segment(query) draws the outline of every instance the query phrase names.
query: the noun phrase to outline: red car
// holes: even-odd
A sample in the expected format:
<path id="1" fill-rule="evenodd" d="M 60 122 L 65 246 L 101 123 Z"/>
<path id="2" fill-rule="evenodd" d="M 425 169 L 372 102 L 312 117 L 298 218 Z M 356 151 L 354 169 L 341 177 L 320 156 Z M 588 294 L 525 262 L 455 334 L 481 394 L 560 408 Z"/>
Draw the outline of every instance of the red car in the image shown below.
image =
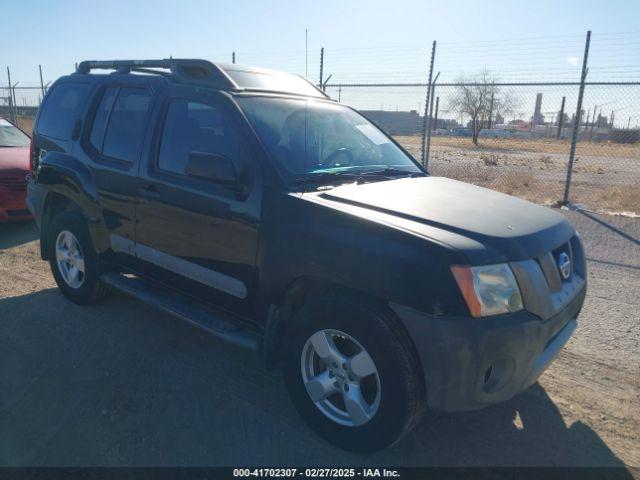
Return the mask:
<path id="1" fill-rule="evenodd" d="M 26 205 L 26 178 L 30 168 L 29 156 L 30 148 L 30 140 L 29 136 L 12 123 L 0 117 L 0 222 L 31 220 L 32 216 Z"/>

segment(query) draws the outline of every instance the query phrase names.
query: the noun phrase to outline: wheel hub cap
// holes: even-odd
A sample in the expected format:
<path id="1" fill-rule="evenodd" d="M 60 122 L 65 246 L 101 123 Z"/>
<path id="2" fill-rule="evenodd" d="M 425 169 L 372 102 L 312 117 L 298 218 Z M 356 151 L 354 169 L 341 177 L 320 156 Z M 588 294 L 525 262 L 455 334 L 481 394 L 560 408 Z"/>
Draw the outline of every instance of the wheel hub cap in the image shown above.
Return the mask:
<path id="1" fill-rule="evenodd" d="M 75 289 L 80 287 L 84 281 L 85 273 L 85 259 L 79 243 L 74 234 L 66 230 L 62 230 L 59 234 L 56 240 L 56 261 L 60 275 L 68 286 Z"/>
<path id="2" fill-rule="evenodd" d="M 318 331 L 309 338 L 304 347 L 301 358 L 301 366 L 303 381 L 308 394 L 316 406 L 323 414 L 336 423 L 347 426 L 360 426 L 371 420 L 379 407 L 381 395 L 380 377 L 372 358 L 363 346 L 351 336 L 341 331 L 328 329 Z"/>

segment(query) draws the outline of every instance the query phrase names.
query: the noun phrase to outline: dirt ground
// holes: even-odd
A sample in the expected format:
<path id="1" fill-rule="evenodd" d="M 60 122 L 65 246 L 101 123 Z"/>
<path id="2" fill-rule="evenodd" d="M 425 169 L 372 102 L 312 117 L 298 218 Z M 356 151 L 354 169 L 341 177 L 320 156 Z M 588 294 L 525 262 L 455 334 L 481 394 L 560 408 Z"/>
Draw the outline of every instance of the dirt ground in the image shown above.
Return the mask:
<path id="1" fill-rule="evenodd" d="M 478 147 L 473 145 L 470 138 L 434 136 L 431 141 L 429 169 L 432 174 L 454 178 L 473 183 L 544 204 L 555 204 L 563 198 L 570 144 L 567 140 L 480 138 Z M 577 145 L 570 195 L 571 202 L 584 205 L 596 211 L 640 214 L 640 189 L 636 188 L 640 181 L 640 144 L 629 145 L 601 142 L 580 141 Z M 416 157 L 420 158 L 421 137 L 417 136 L 400 136 L 395 138 Z"/>
<path id="2" fill-rule="evenodd" d="M 573 338 L 536 385 L 506 403 L 475 412 L 452 414 L 429 413 L 414 431 L 394 447 L 373 455 L 352 455 L 339 450 L 320 439 L 301 422 L 289 400 L 279 372 L 266 372 L 256 355 L 239 350 L 127 297 L 117 295 L 96 306 L 80 307 L 67 302 L 56 289 L 46 263 L 40 260 L 35 225 L 0 225 L 0 465 L 172 465 L 176 466 L 251 465 L 377 465 L 419 466 L 426 465 L 485 466 L 508 465 L 581 466 L 640 466 L 640 222 L 620 217 L 587 216 L 574 212 L 565 212 L 583 235 L 589 260 L 589 293 Z"/>
<path id="3" fill-rule="evenodd" d="M 33 117 L 21 116 L 19 118 L 18 116 L 16 123 L 20 129 L 21 128 L 24 131 L 31 135 L 33 130 L 33 124 L 35 119 Z"/>

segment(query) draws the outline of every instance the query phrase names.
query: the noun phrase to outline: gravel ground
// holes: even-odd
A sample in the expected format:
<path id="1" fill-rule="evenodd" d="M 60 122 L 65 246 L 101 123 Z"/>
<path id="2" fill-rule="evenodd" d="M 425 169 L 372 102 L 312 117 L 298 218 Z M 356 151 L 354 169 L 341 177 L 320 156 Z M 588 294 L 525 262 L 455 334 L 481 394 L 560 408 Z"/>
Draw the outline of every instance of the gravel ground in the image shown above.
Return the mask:
<path id="1" fill-rule="evenodd" d="M 508 402 L 475 412 L 456 414 L 428 414 L 419 426 L 397 446 L 374 455 L 354 455 L 338 450 L 314 435 L 298 418 L 288 398 L 279 372 L 265 372 L 258 357 L 226 344 L 120 294 L 97 306 L 79 307 L 65 300 L 55 287 L 46 262 L 40 261 L 34 225 L 0 225 L 0 465 L 262 465 L 445 465 L 468 466 L 487 465 L 603 466 L 640 465 L 640 245 L 640 220 L 565 212 L 582 234 L 589 259 L 589 291 L 576 334 L 536 385 Z"/>

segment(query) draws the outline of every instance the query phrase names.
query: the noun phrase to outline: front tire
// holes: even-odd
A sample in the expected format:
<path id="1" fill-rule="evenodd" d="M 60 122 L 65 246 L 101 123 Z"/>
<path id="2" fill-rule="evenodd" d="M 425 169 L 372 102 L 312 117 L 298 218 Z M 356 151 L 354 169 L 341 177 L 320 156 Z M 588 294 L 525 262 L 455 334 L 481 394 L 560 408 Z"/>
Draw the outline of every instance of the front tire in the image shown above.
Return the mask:
<path id="1" fill-rule="evenodd" d="M 99 257 L 93 245 L 84 217 L 79 212 L 67 211 L 59 214 L 52 219 L 48 232 L 47 244 L 49 248 L 48 255 L 51 270 L 57 285 L 66 298 L 77 304 L 83 305 L 91 303 L 103 297 L 109 292 L 109 288 L 99 280 L 100 270 L 100 262 Z"/>
<path id="2" fill-rule="evenodd" d="M 363 453 L 377 451 L 397 442 L 416 425 L 424 409 L 424 382 L 416 353 L 406 332 L 390 312 L 354 297 L 339 293 L 331 293 L 307 303 L 295 314 L 285 340 L 284 373 L 286 384 L 294 404 L 303 419 L 319 434 L 332 443 L 346 450 Z"/>

